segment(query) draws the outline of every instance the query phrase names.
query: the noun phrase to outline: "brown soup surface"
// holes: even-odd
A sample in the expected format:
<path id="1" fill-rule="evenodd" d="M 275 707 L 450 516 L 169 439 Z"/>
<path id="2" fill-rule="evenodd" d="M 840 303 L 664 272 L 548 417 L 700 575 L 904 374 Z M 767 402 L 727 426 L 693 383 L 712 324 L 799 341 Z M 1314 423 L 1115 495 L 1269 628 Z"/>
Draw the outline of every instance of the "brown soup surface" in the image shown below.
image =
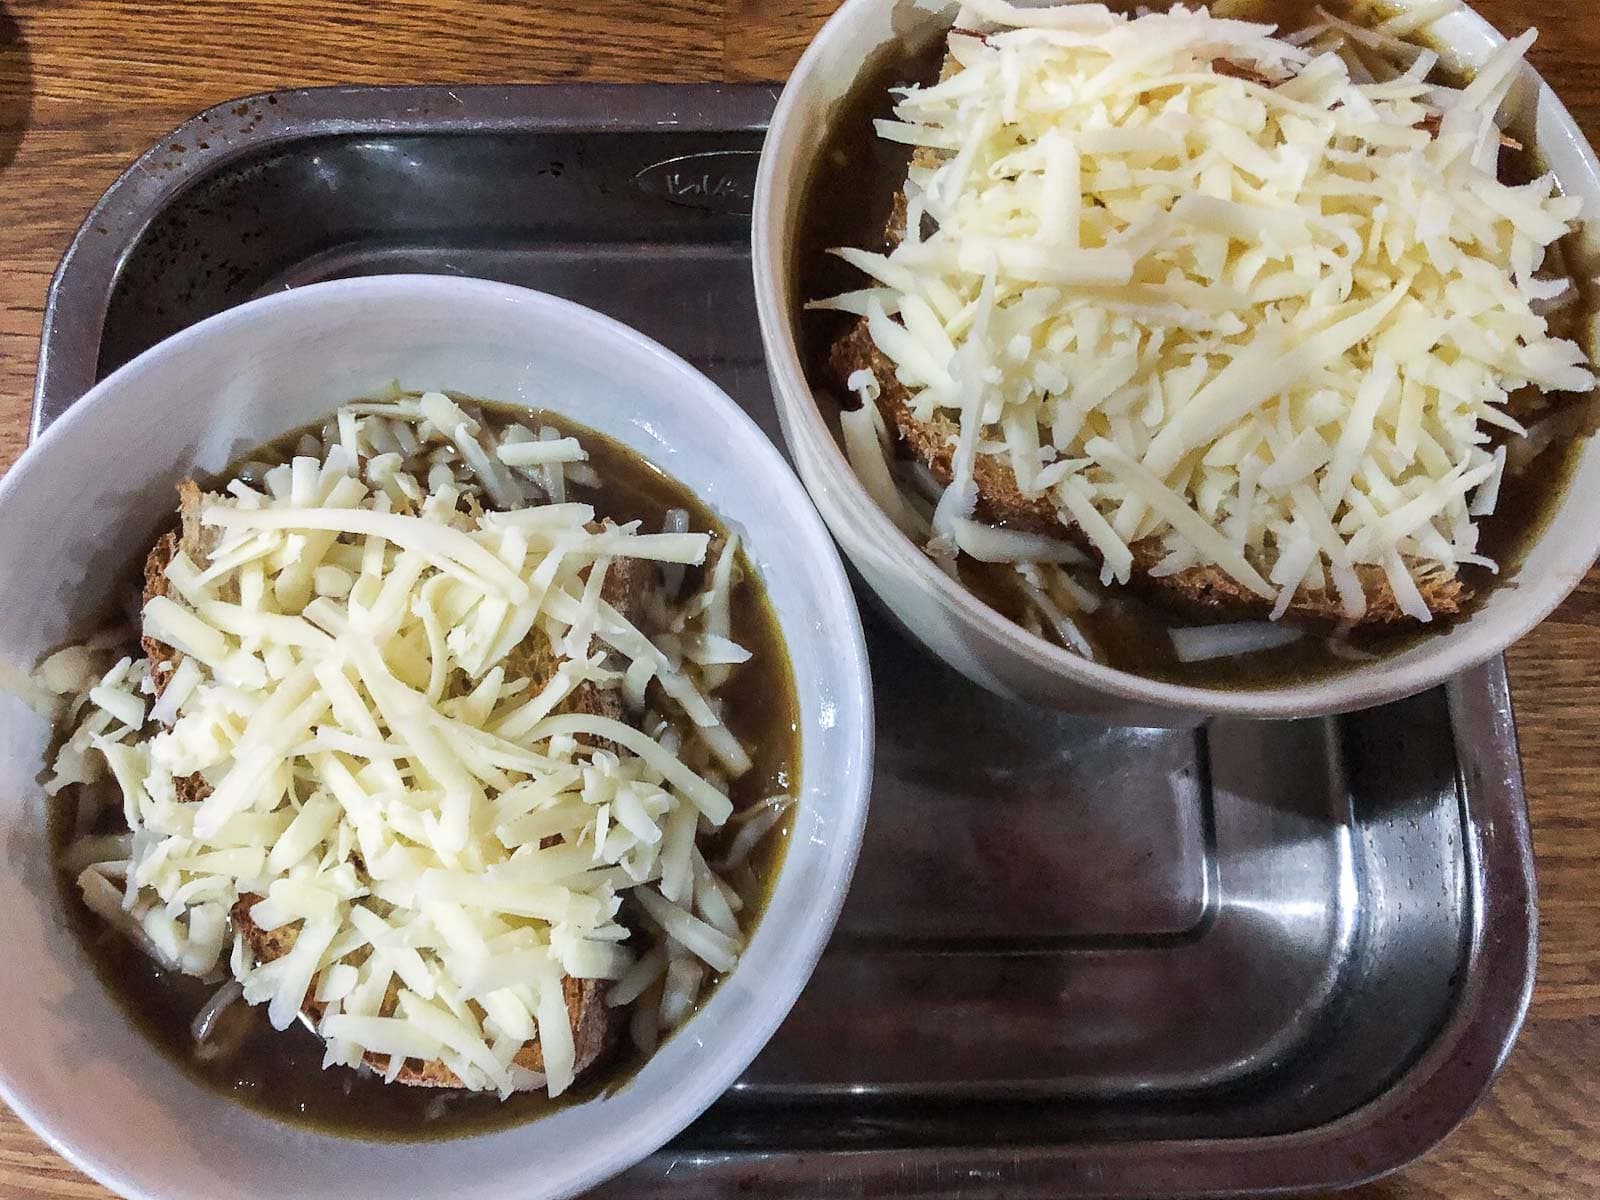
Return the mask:
<path id="1" fill-rule="evenodd" d="M 322 1068 L 323 1041 L 297 1022 L 279 1033 L 268 1024 L 264 1006 L 231 1005 L 211 1041 L 227 1045 L 228 1052 L 209 1058 L 198 1055 L 190 1024 L 219 985 L 163 969 L 128 940 L 108 928 L 84 906 L 73 880 L 58 872 L 63 904 L 98 976 L 138 1027 L 194 1079 L 267 1115 L 340 1135 L 370 1139 L 415 1140 L 458 1136 L 519 1124 L 553 1110 L 613 1091 L 626 1083 L 645 1061 L 625 1034 L 611 1056 L 583 1073 L 573 1087 L 553 1101 L 542 1092 L 519 1093 L 502 1102 L 495 1094 L 388 1084 L 368 1069 Z M 731 636 L 753 655 L 719 690 L 729 727 L 749 751 L 755 766 L 730 786 L 735 812 L 799 786 L 799 701 L 781 631 L 756 571 L 740 548 L 744 580 L 733 597 Z M 618 523 L 639 520 L 646 531 L 660 529 L 669 509 L 687 509 L 692 530 L 724 532 L 710 511 L 676 480 L 614 440 L 555 415 L 475 402 L 503 417 L 550 425 L 581 440 L 604 485 L 598 489 L 568 486 L 570 494 Z M 782 863 L 792 825 L 792 810 L 752 853 L 746 873 L 729 879 L 745 902 L 739 921 L 747 939 L 759 921 Z M 300 437 L 317 429 L 295 431 L 243 457 L 240 461 L 281 462 L 292 457 Z M 59 854 L 71 834 L 73 804 L 66 801 L 52 811 L 52 845 Z M 730 822 L 711 845 L 700 841 L 712 859 L 736 831 Z M 683 595 L 699 584 L 698 568 L 688 568 Z M 120 813 L 111 813 L 101 832 L 114 832 Z M 702 1006 L 718 979 L 701 991 Z"/>
<path id="2" fill-rule="evenodd" d="M 831 115 L 804 189 L 800 230 L 791 263 L 801 304 L 864 286 L 861 273 L 826 250 L 841 246 L 887 249 L 885 230 L 909 164 L 911 148 L 876 137 L 872 121 L 892 117 L 895 98 L 890 88 L 936 82 L 945 57 L 942 37 L 923 47 L 899 48 L 868 64 L 855 88 Z M 1101 589 L 1102 604 L 1094 613 L 1078 612 L 1072 616 L 1102 662 L 1142 676 L 1179 684 L 1232 690 L 1282 685 L 1328 677 L 1356 668 L 1370 656 L 1395 655 L 1430 635 L 1429 626 L 1410 624 L 1388 629 L 1357 628 L 1344 639 L 1354 655 L 1336 655 L 1326 637 L 1312 634 L 1270 650 L 1194 662 L 1181 662 L 1165 632 L 1177 627 L 1212 624 L 1228 618 L 1194 619 L 1131 587 Z M 1469 563 L 1459 569 L 1477 604 L 1494 587 L 1513 585 L 1519 563 L 1556 511 L 1597 415 L 1589 405 L 1577 436 L 1554 442 L 1517 474 L 1505 473 L 1495 514 L 1480 522 L 1479 552 L 1499 563 L 1499 574 Z M 856 319 L 845 313 L 798 310 L 791 315 L 808 380 L 816 393 L 841 403 L 841 389 L 828 364 L 830 349 Z M 1555 246 L 1579 290 L 1579 302 L 1551 318 L 1552 333 L 1578 341 L 1592 360 L 1597 357 L 1589 332 L 1596 312 L 1596 263 L 1582 251 L 1574 234 Z M 1010 619 L 1021 622 L 1028 601 L 1010 569 L 960 556 L 960 577 L 972 592 Z M 1287 32 L 1315 22 L 1317 5 L 1308 0 L 1222 0 L 1210 6 L 1217 15 L 1272 23 Z M 1501 177 L 1523 183 L 1545 172 L 1529 130 L 1512 128 L 1527 149 L 1502 152 Z M 1372 8 L 1364 17 L 1347 3 L 1325 6 L 1353 20 L 1373 21 Z M 1549 395 L 1550 406 L 1588 405 L 1588 396 Z M 1112 0 L 1110 8 L 1131 12 L 1137 6 Z"/>

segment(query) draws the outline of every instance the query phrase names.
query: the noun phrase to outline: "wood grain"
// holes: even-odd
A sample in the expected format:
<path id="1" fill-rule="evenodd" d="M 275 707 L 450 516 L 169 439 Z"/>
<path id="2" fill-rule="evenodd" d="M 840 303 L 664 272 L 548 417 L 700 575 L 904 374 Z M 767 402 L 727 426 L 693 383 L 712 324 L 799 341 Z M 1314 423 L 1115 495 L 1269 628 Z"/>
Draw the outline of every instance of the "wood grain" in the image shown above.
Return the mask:
<path id="1" fill-rule="evenodd" d="M 82 215 L 131 158 L 189 114 L 226 98 L 277 87 L 348 82 L 520 82 L 550 80 L 780 80 L 834 5 L 832 0 L 592 0 L 562 4 L 512 0 L 30 0 L 0 5 L 0 405 L 0 467 L 8 466 L 23 447 L 45 291 L 55 264 Z M 1595 864 L 1600 851 L 1600 739 L 1593 730 L 1600 694 L 1600 575 L 1510 655 L 1537 854 L 1542 908 L 1539 976 L 1528 1024 L 1501 1080 L 1480 1110 L 1446 1143 L 1412 1168 L 1355 1193 L 1370 1200 L 1473 1200 L 1492 1197 L 1575 1198 L 1600 1194 L 1600 900 Z M 1600 28 L 1589 0 L 1484 0 L 1479 9 L 1508 33 L 1536 22 L 1545 32 L 1531 56 L 1593 138 L 1600 141 Z M 51 1152 L 11 1114 L 0 1111 L 0 1196 L 10 1200 L 106 1196 Z"/>

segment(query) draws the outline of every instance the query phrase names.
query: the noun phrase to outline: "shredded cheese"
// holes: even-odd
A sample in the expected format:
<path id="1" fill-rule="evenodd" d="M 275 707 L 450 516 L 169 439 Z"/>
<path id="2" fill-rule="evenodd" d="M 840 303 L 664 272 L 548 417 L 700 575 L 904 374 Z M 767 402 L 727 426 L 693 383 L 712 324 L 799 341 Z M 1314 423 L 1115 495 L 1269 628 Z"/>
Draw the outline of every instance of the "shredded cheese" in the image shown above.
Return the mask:
<path id="1" fill-rule="evenodd" d="M 954 420 L 952 479 L 934 515 L 930 552 L 1013 562 L 1030 551 L 1016 534 L 973 522 L 977 456 L 1003 461 L 1024 497 L 1049 504 L 1101 558 L 1104 582 L 1127 582 L 1139 563 L 1161 563 L 1158 574 L 1210 564 L 1284 614 L 1304 590 L 1333 583 L 1349 621 L 1366 611 L 1357 567 L 1377 568 L 1407 613 L 1427 619 L 1416 579 L 1448 576 L 1477 557 L 1475 520 L 1492 514 L 1506 454 L 1489 446 L 1492 427 L 1515 433 L 1539 391 L 1590 391 L 1596 382 L 1577 344 L 1550 335 L 1543 303 L 1569 286 L 1541 272 L 1548 248 L 1572 229 L 1581 206 L 1546 177 L 1518 186 L 1497 179 L 1498 115 L 1533 32 L 1498 50 L 1462 90 L 1428 80 L 1437 58 L 1403 41 L 1423 16 L 1370 29 L 1330 17 L 1295 36 L 1181 7 L 1129 17 L 1092 4 L 1022 8 L 997 0 L 969 0 L 949 39 L 947 69 L 939 83 L 905 89 L 879 136 L 917 148 L 904 189 L 917 221 L 888 255 L 839 249 L 874 285 L 820 305 L 861 314 L 921 421 Z M 888 499 L 889 478 L 869 419 L 847 414 L 844 440 L 863 483 L 902 529 L 927 541 L 909 501 Z M 858 370 L 848 383 L 870 409 L 887 381 Z M 1041 538 L 1034 561 L 1071 559 Z"/>
<path id="2" fill-rule="evenodd" d="M 178 655 L 152 706 L 150 663 L 125 657 L 107 668 L 102 645 L 59 651 L 38 668 L 40 691 L 71 699 L 72 731 L 57 758 L 51 790 L 114 779 L 128 834 L 82 840 L 68 853 L 87 903 L 169 967 L 204 976 L 225 965 L 277 1029 L 306 1018 L 328 1042 L 327 1064 L 383 1063 L 391 1080 L 410 1062 L 441 1062 L 464 1087 L 508 1092 L 537 1084 L 559 1094 L 578 1069 L 563 979 L 624 980 L 629 1001 L 650 985 L 627 942 L 642 927 L 645 963 L 661 961 L 668 940 L 714 973 L 732 969 L 743 941 L 720 879 L 694 887 L 697 831 L 722 827 L 734 810 L 726 788 L 752 761 L 721 715 L 715 689 L 751 654 L 730 637 L 737 542 L 728 540 L 694 596 L 652 599 L 636 625 L 603 597 L 618 563 L 702 564 L 711 537 L 679 527 L 658 535 L 594 523 L 594 509 L 545 490 L 541 503 L 506 472 L 586 461 L 577 437 L 511 436 L 443 392 L 341 409 L 333 448 L 266 471 L 266 492 L 244 486 L 204 498 L 198 520 L 216 539 L 172 556 L 166 592 L 145 604 L 143 632 Z M 290 935 L 286 953 L 257 959 L 240 935 L 229 952 L 228 911 L 245 896 L 256 928 Z M 682 969 L 660 1006 L 677 1017 L 694 1003 Z M 393 458 L 410 459 L 427 490 L 396 490 Z M 526 1071 L 517 1054 L 537 1036 L 544 1070 Z M 660 681 L 659 710 L 647 710 L 649 680 Z M 514 509 L 483 509 L 510 494 Z"/>

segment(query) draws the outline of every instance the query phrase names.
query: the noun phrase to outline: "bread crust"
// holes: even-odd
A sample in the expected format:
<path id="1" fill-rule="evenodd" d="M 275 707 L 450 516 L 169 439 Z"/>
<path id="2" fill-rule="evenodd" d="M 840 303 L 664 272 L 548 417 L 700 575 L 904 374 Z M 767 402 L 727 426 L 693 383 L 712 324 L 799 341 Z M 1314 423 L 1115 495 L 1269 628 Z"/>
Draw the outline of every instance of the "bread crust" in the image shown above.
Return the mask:
<path id="1" fill-rule="evenodd" d="M 620 1039 L 623 1011 L 605 1004 L 606 981 L 563 978 L 562 987 L 574 1044 L 574 1075 L 580 1075 L 604 1058 Z M 206 536 L 198 517 L 204 494 L 191 479 L 180 484 L 180 529 L 158 538 L 144 562 L 144 602 L 171 592 L 165 571 L 180 550 L 202 568 L 208 560 Z M 631 621 L 640 614 L 656 570 L 654 563 L 621 557 L 611 563 L 601 587 L 601 597 Z M 291 951 L 298 933 L 299 922 L 267 931 L 256 923 L 250 913 L 263 897 L 244 892 L 230 909 L 233 927 L 259 963 L 268 963 Z M 507 658 L 508 675 L 526 677 L 535 692 L 547 684 L 561 661 L 545 633 L 536 627 Z M 618 692 L 585 681 L 564 698 L 557 710 L 626 719 Z M 462 1082 L 441 1060 L 407 1061 L 396 1074 L 396 1082 L 421 1087 L 459 1088 Z M 161 695 L 182 657 L 177 650 L 149 636 L 141 638 L 141 648 L 150 661 L 156 695 Z M 211 785 L 198 773 L 174 780 L 179 801 L 200 802 L 210 795 Z M 543 1073 L 545 1060 L 537 1035 L 520 1048 L 512 1062 L 529 1071 Z M 315 1026 L 325 1008 L 308 992 L 300 1008 Z M 367 1053 L 363 1060 L 380 1073 L 388 1072 L 388 1056 Z M 385 1000 L 383 1015 L 391 1015 L 397 1002 L 397 986 Z M 614 749 L 610 744 L 594 738 L 594 748 Z"/>
<path id="2" fill-rule="evenodd" d="M 879 386 L 877 405 L 887 427 L 897 432 L 899 444 L 921 461 L 941 484 L 949 485 L 958 425 L 943 415 L 921 422 L 911 410 L 912 393 L 896 378 L 893 365 L 876 346 L 863 317 L 836 341 L 830 353 L 829 369 L 842 396 L 849 394 L 843 383 L 855 370 L 870 370 Z M 1161 577 L 1149 573 L 1166 555 L 1158 538 L 1146 538 L 1130 546 L 1134 560 L 1131 584 L 1148 597 L 1185 616 L 1200 619 L 1247 619 L 1269 617 L 1274 601 L 1249 590 L 1216 565 L 1198 565 Z M 972 469 L 978 493 L 976 516 L 989 524 L 1067 539 L 1098 559 L 1099 552 L 1073 521 L 1059 514 L 1047 495 L 1027 495 L 1021 490 L 1010 466 L 998 456 L 978 455 Z M 1355 568 L 1368 605 L 1356 628 L 1371 628 L 1415 622 L 1402 609 L 1383 569 L 1366 563 Z M 1331 630 L 1345 622 L 1343 604 L 1335 589 L 1299 587 L 1287 611 L 1298 623 Z M 1439 576 L 1416 580 L 1420 594 L 1435 617 L 1460 614 L 1472 592 L 1458 576 Z"/>
<path id="3" fill-rule="evenodd" d="M 562 979 L 563 996 L 574 1043 L 574 1075 L 578 1077 L 601 1060 L 616 1044 L 621 1030 L 620 1011 L 605 1004 L 605 981 L 580 980 L 567 976 Z M 291 951 L 298 935 L 298 923 L 265 931 L 252 919 L 251 910 L 263 900 L 258 894 L 242 893 L 231 909 L 234 928 L 259 963 L 270 963 Z M 409 1086 L 448 1088 L 461 1088 L 461 1080 L 441 1060 L 407 1060 L 395 1076 L 395 1081 Z M 512 1062 L 525 1070 L 542 1073 L 545 1068 L 541 1042 L 537 1034 L 518 1050 Z M 300 1010 L 315 1025 L 321 1018 L 325 1008 L 309 992 Z M 390 1063 L 387 1055 L 370 1052 L 363 1055 L 363 1061 L 379 1073 L 387 1073 Z M 398 1003 L 398 985 L 392 985 L 379 1014 L 392 1016 Z"/>

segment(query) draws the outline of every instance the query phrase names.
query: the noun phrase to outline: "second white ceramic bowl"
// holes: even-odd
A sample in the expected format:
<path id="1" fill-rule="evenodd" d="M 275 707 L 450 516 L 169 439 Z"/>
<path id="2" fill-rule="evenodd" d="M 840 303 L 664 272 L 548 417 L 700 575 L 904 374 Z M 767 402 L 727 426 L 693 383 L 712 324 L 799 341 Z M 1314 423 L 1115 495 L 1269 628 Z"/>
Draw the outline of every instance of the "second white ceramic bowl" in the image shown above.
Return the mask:
<path id="1" fill-rule="evenodd" d="M 0 1095 L 57 1150 L 106 1185 L 139 1200 L 389 1200 L 393 1197 L 551 1198 L 572 1194 L 630 1165 L 671 1138 L 737 1078 L 794 1003 L 832 929 L 851 874 L 864 822 L 873 743 L 869 682 L 859 617 L 838 556 L 799 483 L 755 424 L 714 384 L 663 347 L 590 310 L 525 289 L 471 280 L 394 276 L 316 285 L 238 307 L 179 334 L 119 370 L 72 407 L 0 482 L 0 664 L 25 672 L 43 653 L 90 632 L 157 532 L 173 520 L 176 482 L 192 471 L 220 471 L 241 453 L 397 379 L 410 388 L 443 388 L 553 411 L 621 440 L 685 484 L 728 524 L 740 530 L 769 594 L 790 654 L 801 708 L 800 791 L 793 832 L 769 907 L 737 968 L 690 1021 L 617 1091 L 500 1132 L 430 1143 L 365 1143 L 278 1124 L 196 1083 L 137 1031 L 98 981 L 62 914 L 51 867 L 39 777 L 50 735 L 45 722 L 7 691 L 0 703 Z"/>
<path id="2" fill-rule="evenodd" d="M 846 0 L 806 50 L 781 96 L 763 148 L 754 200 L 753 257 L 760 326 L 783 431 L 798 471 L 834 535 L 888 612 L 934 653 L 977 682 L 1003 694 L 1109 721 L 1134 724 L 1177 724 L 1215 713 L 1252 717 L 1299 717 L 1354 710 L 1417 693 L 1499 653 L 1539 622 L 1578 584 L 1600 551 L 1600 442 L 1589 438 L 1558 510 L 1527 555 L 1513 583 L 1497 588 L 1466 617 L 1400 653 L 1337 675 L 1295 685 L 1225 690 L 1162 683 L 1083 659 L 1023 630 L 999 615 L 941 572 L 880 510 L 852 473 L 804 373 L 795 331 L 799 305 L 795 267 L 800 210 L 827 128 L 863 75 L 899 48 L 922 48 L 949 29 L 959 5 L 944 0 Z M 1600 220 L 1600 164 L 1567 109 L 1529 70 L 1521 100 L 1534 106 L 1535 148 L 1567 193 L 1583 197 L 1590 221 Z M 1481 63 L 1504 39 L 1464 5 L 1431 24 L 1425 33 L 1458 66 Z M 1600 243 L 1591 226 L 1583 234 L 1587 259 L 1595 262 Z"/>

